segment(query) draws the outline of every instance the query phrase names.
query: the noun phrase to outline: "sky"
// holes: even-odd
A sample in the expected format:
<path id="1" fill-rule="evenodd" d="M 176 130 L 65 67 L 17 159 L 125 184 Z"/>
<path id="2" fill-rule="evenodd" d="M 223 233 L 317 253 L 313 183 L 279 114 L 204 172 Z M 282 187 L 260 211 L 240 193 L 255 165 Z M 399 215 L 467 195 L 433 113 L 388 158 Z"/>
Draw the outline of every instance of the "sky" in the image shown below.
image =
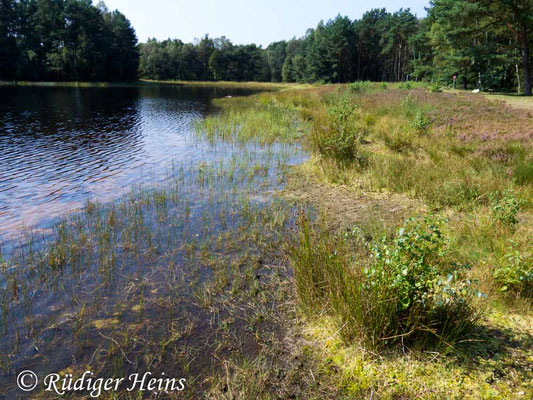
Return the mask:
<path id="1" fill-rule="evenodd" d="M 420 18 L 426 15 L 424 7 L 428 6 L 429 0 L 295 0 L 138 0 L 104 0 L 110 10 L 118 9 L 128 17 L 136 31 L 139 41 L 143 42 L 152 37 L 161 40 L 169 38 L 178 38 L 185 42 L 190 42 L 207 34 L 211 37 L 225 36 L 236 44 L 256 43 L 265 47 L 272 42 L 303 36 L 308 28 L 315 27 L 320 20 L 326 21 L 340 13 L 353 19 L 360 18 L 364 12 L 372 8 L 385 8 L 391 12 L 403 7 L 409 9 Z"/>

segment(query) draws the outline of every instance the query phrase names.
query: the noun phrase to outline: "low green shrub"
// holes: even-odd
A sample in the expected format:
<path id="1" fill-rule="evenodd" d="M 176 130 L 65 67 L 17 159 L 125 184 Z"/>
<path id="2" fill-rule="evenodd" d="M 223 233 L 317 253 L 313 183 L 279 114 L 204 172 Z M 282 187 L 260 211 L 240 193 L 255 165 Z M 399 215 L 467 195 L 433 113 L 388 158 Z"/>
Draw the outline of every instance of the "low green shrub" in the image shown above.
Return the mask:
<path id="1" fill-rule="evenodd" d="M 521 201 L 517 199 L 513 190 L 511 189 L 506 189 L 503 193 L 493 192 L 489 194 L 489 198 L 493 217 L 499 221 L 506 224 L 513 225 L 518 222 L 517 217 L 518 212 L 520 211 Z"/>
<path id="2" fill-rule="evenodd" d="M 313 127 L 309 139 L 312 148 L 324 157 L 335 160 L 339 166 L 346 166 L 360 159 L 360 146 L 362 139 L 366 133 L 367 129 L 359 114 L 355 105 L 351 102 L 347 96 L 343 96 L 335 101 L 326 109 L 315 113 L 313 120 Z"/>
<path id="3" fill-rule="evenodd" d="M 531 252 L 523 254 L 514 243 L 511 243 L 498 265 L 494 270 L 494 279 L 498 286 L 500 291 L 507 293 L 512 293 L 519 296 L 531 297 L 533 294 L 533 255 Z"/>
<path id="4" fill-rule="evenodd" d="M 430 85 L 429 86 L 429 91 L 433 93 L 441 93 L 442 91 L 442 87 L 436 82 L 435 82 Z"/>
<path id="5" fill-rule="evenodd" d="M 422 134 L 426 134 L 431 124 L 430 120 L 424 111 L 420 110 L 421 111 L 418 111 L 411 125 L 412 127 L 417 133 Z"/>
<path id="6" fill-rule="evenodd" d="M 363 270 L 367 285 L 386 289 L 391 295 L 387 301 L 392 301 L 395 313 L 395 321 L 391 326 L 390 337 L 433 334 L 449 343 L 460 339 L 472 325 L 476 318 L 476 312 L 469 306 L 469 301 L 476 292 L 471 280 L 460 280 L 461 272 L 468 266 L 459 266 L 446 262 L 446 243 L 441 227 L 445 220 L 428 217 L 421 219 L 409 219 L 399 231 L 395 239 L 391 241 L 384 240 L 372 249 L 373 262 Z M 383 301 L 379 293 L 376 301 Z M 373 289 L 368 293 L 376 293 Z"/>
<path id="7" fill-rule="evenodd" d="M 405 90 L 409 90 L 413 88 L 413 85 L 408 81 L 404 82 L 400 82 L 398 85 L 398 88 L 401 89 Z"/>
<path id="8" fill-rule="evenodd" d="M 354 93 L 358 93 L 366 91 L 371 88 L 372 88 L 373 83 L 366 81 L 357 81 L 348 85 L 348 89 L 349 91 Z"/>
<path id="9" fill-rule="evenodd" d="M 444 220 L 432 218 L 409 219 L 392 240 L 385 239 L 364 251 L 358 250 L 359 260 L 348 255 L 354 254 L 353 241 L 349 236 L 330 235 L 310 228 L 309 222 L 303 219 L 300 224 L 297 240 L 289 253 L 294 269 L 297 292 L 303 310 L 310 316 L 327 310 L 336 317 L 340 326 L 339 331 L 346 340 L 362 339 L 372 347 L 379 348 L 390 344 L 412 342 L 434 342 L 452 345 L 467 336 L 481 313 L 471 305 L 475 296 L 482 296 L 475 289 L 475 282 L 462 278 L 462 271 L 468 267 L 455 265 L 446 261 L 446 242 L 441 229 Z"/>

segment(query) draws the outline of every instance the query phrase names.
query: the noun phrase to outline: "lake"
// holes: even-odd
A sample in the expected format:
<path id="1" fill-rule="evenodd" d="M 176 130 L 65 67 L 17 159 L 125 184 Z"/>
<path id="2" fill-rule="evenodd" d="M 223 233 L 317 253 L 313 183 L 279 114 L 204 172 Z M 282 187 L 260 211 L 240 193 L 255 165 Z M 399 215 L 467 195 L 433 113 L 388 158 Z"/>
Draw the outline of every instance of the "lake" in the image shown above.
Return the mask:
<path id="1" fill-rule="evenodd" d="M 247 95 L 254 92 L 248 89 L 169 86 L 155 86 L 143 87 L 89 88 L 61 87 L 0 87 L 0 233 L 5 239 L 15 235 L 22 226 L 40 226 L 66 211 L 80 208 L 89 199 L 107 200 L 115 198 L 129 190 L 132 185 L 162 179 L 174 160 L 178 162 L 211 159 L 217 150 L 196 138 L 193 122 L 212 110 L 209 102 L 216 97 Z"/>

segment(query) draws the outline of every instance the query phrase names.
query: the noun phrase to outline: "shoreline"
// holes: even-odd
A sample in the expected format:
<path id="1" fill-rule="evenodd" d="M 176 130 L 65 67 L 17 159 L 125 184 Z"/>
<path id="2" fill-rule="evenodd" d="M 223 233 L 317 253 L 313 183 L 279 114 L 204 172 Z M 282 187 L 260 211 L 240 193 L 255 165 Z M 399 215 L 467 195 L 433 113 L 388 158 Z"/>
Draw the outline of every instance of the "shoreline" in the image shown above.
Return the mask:
<path id="1" fill-rule="evenodd" d="M 289 83 L 263 82 L 244 82 L 222 81 L 163 81 L 141 79 L 137 81 L 127 82 L 74 82 L 64 81 L 60 82 L 50 81 L 0 81 L 0 87 L 4 86 L 13 87 L 19 86 L 28 87 L 68 87 L 91 88 L 135 87 L 144 87 L 164 85 L 173 86 L 223 87 L 224 88 L 232 87 L 241 88 L 273 89 L 300 88 L 309 88 L 313 86 L 309 84 Z"/>

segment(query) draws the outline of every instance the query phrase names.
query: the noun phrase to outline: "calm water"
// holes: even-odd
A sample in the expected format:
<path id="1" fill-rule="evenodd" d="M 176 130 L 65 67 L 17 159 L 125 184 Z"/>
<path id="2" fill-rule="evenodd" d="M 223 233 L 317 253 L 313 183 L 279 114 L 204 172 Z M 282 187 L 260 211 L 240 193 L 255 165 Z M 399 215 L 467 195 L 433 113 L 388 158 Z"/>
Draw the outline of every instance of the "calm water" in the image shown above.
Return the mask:
<path id="1" fill-rule="evenodd" d="M 107 200 L 118 197 L 134 184 L 162 179 L 172 162 L 209 158 L 209 153 L 217 151 L 196 139 L 193 122 L 210 111 L 210 100 L 217 97 L 251 94 L 250 89 L 188 88 L 176 86 L 151 86 L 125 88 L 0 87 L 0 239 L 14 235 L 24 226 L 34 226 L 45 223 L 67 210 L 77 209 L 89 199 Z"/>
<path id="2" fill-rule="evenodd" d="M 95 368 L 105 377 L 157 370 L 201 382 L 204 371 L 210 371 L 226 353 L 220 337 L 234 338 L 225 345 L 239 347 L 245 356 L 255 352 L 254 331 L 246 326 L 256 311 L 256 306 L 237 299 L 249 290 L 253 298 L 258 297 L 254 291 L 279 264 L 273 261 L 285 238 L 283 231 L 293 223 L 294 209 L 270 194 L 283 184 L 284 168 L 305 159 L 299 145 L 277 143 L 266 145 L 218 140 L 209 143 L 195 133 L 194 122 L 214 110 L 210 102 L 214 97 L 246 95 L 251 91 L 152 86 L 132 88 L 25 88 L 0 87 L 0 236 L 16 239 L 4 241 L 0 256 L 0 398 L 14 398 L 23 394 L 16 385 L 17 372 L 31 368 L 40 377 L 70 368 L 77 370 Z M 231 317 L 226 298 L 233 289 L 239 317 L 228 325 L 223 335 L 212 318 Z M 48 229 L 17 240 L 22 225 Z M 57 217 L 85 205 L 88 199 L 99 200 L 79 212 L 69 213 L 65 220 Z M 213 313 L 212 291 L 217 290 L 220 309 Z M 172 343 L 173 352 L 158 353 L 166 342 Z M 128 355 L 112 349 L 121 341 Z"/>

